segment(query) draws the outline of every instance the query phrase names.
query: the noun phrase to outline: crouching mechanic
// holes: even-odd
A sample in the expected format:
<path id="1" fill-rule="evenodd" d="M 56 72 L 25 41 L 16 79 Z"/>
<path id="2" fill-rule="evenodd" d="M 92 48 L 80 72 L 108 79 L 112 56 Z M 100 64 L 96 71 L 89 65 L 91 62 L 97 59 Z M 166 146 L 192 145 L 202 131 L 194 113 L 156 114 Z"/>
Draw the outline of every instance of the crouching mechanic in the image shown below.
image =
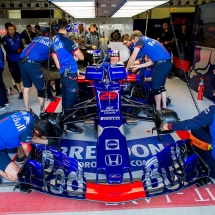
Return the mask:
<path id="1" fill-rule="evenodd" d="M 139 68 L 141 68 L 148 67 L 154 64 L 153 68 L 152 79 L 152 92 L 155 98 L 156 106 L 156 110 L 161 110 L 161 102 L 162 100 L 163 108 L 166 109 L 167 94 L 166 91 L 165 86 L 166 78 L 171 69 L 172 66 L 171 61 L 171 57 L 167 50 L 157 41 L 155 40 L 142 35 L 143 34 L 139 31 L 135 31 L 130 35 L 130 39 L 135 45 L 135 47 L 133 52 L 126 67 L 127 71 L 134 62 L 140 50 L 145 54 L 152 60 L 148 62 L 134 67 Z"/>
<path id="2" fill-rule="evenodd" d="M 24 89 L 24 102 L 26 110 L 29 111 L 29 95 L 30 89 L 32 86 L 32 81 L 35 86 L 37 90 L 38 94 L 38 100 L 41 108 L 41 112 L 45 112 L 44 105 L 44 100 L 46 96 L 45 93 L 45 82 L 43 74 L 41 67 L 41 63 L 47 59 L 48 59 L 49 53 L 49 47 L 52 43 L 52 41 L 50 41 L 49 37 L 40 36 L 40 37 L 35 38 L 25 50 L 21 53 L 20 57 L 19 66 L 21 73 L 23 81 Z M 55 36 L 57 32 L 54 29 L 51 33 L 51 37 Z"/>
<path id="3" fill-rule="evenodd" d="M 162 131 L 173 130 L 191 130 L 191 139 L 193 139 L 193 146 L 197 152 L 205 162 L 210 168 L 210 177 L 215 180 L 215 106 L 213 105 L 207 109 L 203 111 L 197 116 L 192 119 L 191 119 L 169 124 L 165 123 L 161 126 L 160 130 Z M 209 130 L 208 132 L 208 128 L 203 126 L 209 126 Z"/>
<path id="4" fill-rule="evenodd" d="M 33 143 L 50 145 L 53 144 L 54 140 L 42 139 L 34 135 L 35 132 L 38 135 L 47 136 L 51 131 L 52 127 L 49 121 L 40 119 L 33 112 L 25 111 L 14 111 L 0 115 L 0 176 L 8 180 L 15 181 L 17 180 L 17 174 L 20 168 L 16 163 L 12 161 L 7 152 L 7 149 L 15 148 L 21 146 L 23 150 L 23 154 L 28 155 L 30 151 L 29 148 L 29 144 Z"/>

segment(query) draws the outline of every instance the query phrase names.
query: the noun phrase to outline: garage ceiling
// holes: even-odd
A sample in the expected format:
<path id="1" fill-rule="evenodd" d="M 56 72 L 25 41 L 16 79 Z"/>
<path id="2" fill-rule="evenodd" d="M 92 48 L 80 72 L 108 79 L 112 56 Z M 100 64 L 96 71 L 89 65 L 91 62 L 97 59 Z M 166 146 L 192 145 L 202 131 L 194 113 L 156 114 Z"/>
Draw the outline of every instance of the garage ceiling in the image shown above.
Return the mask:
<path id="1" fill-rule="evenodd" d="M 40 10 L 56 9 L 58 8 L 64 11 L 70 15 L 76 18 L 92 18 L 97 16 L 102 17 L 131 17 L 145 11 L 163 4 L 169 0 L 0 0 L 0 9 L 11 10 L 33 10 L 37 9 Z"/>
<path id="2" fill-rule="evenodd" d="M 97 9 L 98 7 L 98 16 L 101 17 L 105 16 L 109 17 L 113 16 L 114 17 L 131 17 L 140 13 L 158 6 L 163 4 L 169 1 L 170 0 L 51 0 L 52 3 L 66 12 L 70 15 L 76 18 L 82 18 L 80 17 L 89 18 L 94 18 L 97 14 Z"/>

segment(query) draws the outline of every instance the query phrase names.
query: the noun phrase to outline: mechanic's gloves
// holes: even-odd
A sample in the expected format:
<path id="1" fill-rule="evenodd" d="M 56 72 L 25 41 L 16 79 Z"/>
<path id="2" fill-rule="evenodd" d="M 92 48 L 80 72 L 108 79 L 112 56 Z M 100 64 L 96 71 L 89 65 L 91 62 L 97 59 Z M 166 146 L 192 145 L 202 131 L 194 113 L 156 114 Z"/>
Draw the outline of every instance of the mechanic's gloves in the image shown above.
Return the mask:
<path id="1" fill-rule="evenodd" d="M 48 139 L 48 146 L 58 146 L 59 142 L 59 140 L 57 139 Z"/>

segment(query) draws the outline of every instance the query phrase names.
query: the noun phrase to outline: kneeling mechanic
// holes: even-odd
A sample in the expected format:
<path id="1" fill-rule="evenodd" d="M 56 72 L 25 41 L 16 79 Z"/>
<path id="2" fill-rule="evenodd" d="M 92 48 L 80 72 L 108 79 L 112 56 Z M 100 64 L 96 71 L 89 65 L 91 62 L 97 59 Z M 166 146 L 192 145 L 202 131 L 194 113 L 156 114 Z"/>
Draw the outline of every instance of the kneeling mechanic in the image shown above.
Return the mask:
<path id="1" fill-rule="evenodd" d="M 53 145 L 56 140 L 49 139 L 43 139 L 39 137 L 34 135 L 35 134 L 44 136 L 48 136 L 50 134 L 52 127 L 50 122 L 46 120 L 39 119 L 33 112 L 25 111 L 12 111 L 14 112 L 5 113 L 0 115 L 0 176 L 8 180 L 15 181 L 17 180 L 17 175 L 20 169 L 20 168 L 9 156 L 7 150 L 9 149 L 16 148 L 21 146 L 22 150 L 20 150 L 24 155 L 28 156 L 30 151 L 29 144 L 33 143 L 49 145 Z"/>

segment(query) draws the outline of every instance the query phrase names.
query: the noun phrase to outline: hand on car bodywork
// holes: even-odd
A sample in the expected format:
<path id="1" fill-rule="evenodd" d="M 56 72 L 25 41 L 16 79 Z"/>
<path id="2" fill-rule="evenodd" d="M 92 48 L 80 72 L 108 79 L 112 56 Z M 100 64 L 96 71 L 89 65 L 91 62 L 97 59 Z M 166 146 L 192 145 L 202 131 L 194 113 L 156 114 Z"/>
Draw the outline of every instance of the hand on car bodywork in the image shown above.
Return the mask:
<path id="1" fill-rule="evenodd" d="M 168 131 L 169 130 L 169 126 L 168 128 L 169 124 L 167 123 L 163 123 L 160 128 L 161 131 Z"/>

